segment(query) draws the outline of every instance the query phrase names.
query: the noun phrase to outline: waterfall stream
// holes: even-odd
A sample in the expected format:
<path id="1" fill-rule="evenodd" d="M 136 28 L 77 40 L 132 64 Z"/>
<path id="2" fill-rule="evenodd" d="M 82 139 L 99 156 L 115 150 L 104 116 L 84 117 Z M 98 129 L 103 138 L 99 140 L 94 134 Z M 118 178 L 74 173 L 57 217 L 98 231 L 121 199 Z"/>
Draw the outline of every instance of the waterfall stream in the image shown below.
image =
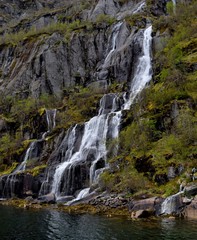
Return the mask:
<path id="1" fill-rule="evenodd" d="M 173 6 L 173 11 L 175 15 L 176 12 L 176 0 L 172 0 Z"/>
<path id="2" fill-rule="evenodd" d="M 137 8 L 137 9 L 133 11 L 133 14 L 139 13 L 145 6 L 146 4 L 147 3 L 144 2 L 140 3 L 140 4 Z"/>
<path id="3" fill-rule="evenodd" d="M 51 193 L 55 195 L 56 200 L 61 199 L 62 196 L 67 196 L 71 195 L 77 191 L 79 192 L 75 199 L 69 203 L 72 203 L 88 196 L 91 190 L 91 187 L 97 183 L 99 176 L 107 166 L 107 155 L 108 151 L 106 143 L 109 140 L 117 139 L 119 135 L 119 130 L 122 114 L 122 110 L 129 109 L 135 98 L 144 88 L 151 79 L 152 75 L 151 68 L 151 43 L 152 39 L 151 35 L 152 31 L 152 26 L 148 26 L 143 33 L 143 47 L 141 56 L 139 58 L 137 68 L 131 85 L 128 99 L 126 99 L 126 93 L 122 94 L 122 98 L 117 94 L 105 94 L 101 99 L 98 115 L 92 118 L 84 124 L 84 129 L 83 134 L 78 151 L 74 151 L 76 139 L 76 131 L 77 125 L 71 129 L 68 130 L 66 138 L 67 144 L 67 148 L 63 162 L 56 167 L 53 179 Z M 88 166 L 89 171 L 88 175 L 89 183 L 86 183 L 82 188 L 76 187 L 73 182 L 76 176 L 72 176 L 78 166 L 83 165 L 85 162 Z M 119 23 L 113 28 L 112 47 L 104 62 L 104 65 L 109 62 L 112 55 L 116 48 L 116 39 L 118 35 L 120 27 L 122 23 Z M 113 154 L 116 155 L 118 150 L 118 142 L 113 150 Z M 68 186 L 63 186 L 65 182 Z"/>
<path id="4" fill-rule="evenodd" d="M 174 6 L 176 6 L 176 0 L 172 0 Z"/>
<path id="5" fill-rule="evenodd" d="M 104 61 L 103 67 L 101 68 L 105 68 L 108 63 L 109 65 L 109 63 L 111 59 L 112 55 L 116 48 L 116 42 L 119 32 L 120 28 L 122 24 L 122 22 L 118 22 L 114 27 L 112 31 L 113 32 L 112 36 L 111 47 L 110 45 L 111 49 L 108 53 Z"/>
<path id="6" fill-rule="evenodd" d="M 34 141 L 30 143 L 30 145 L 27 150 L 23 161 L 22 162 L 13 172 L 13 174 L 15 174 L 22 171 L 25 171 L 26 167 L 27 161 L 32 158 L 32 153 L 34 149 L 35 148 L 36 148 L 37 141 Z"/>
<path id="7" fill-rule="evenodd" d="M 52 109 L 50 110 L 46 110 L 46 115 L 47 125 L 48 131 L 43 134 L 41 139 L 33 141 L 28 148 L 25 155 L 24 159 L 20 165 L 15 169 L 13 173 L 15 174 L 22 171 L 25 171 L 27 162 L 29 160 L 33 157 L 36 157 L 33 154 L 33 150 L 37 148 L 36 147 L 37 143 L 43 140 L 45 140 L 46 135 L 51 132 L 54 127 L 55 129 L 56 122 L 55 124 L 56 113 L 56 109 Z"/>
<path id="8" fill-rule="evenodd" d="M 89 174 L 89 186 L 96 183 L 98 178 L 99 172 L 101 172 L 101 169 L 97 169 L 96 165 L 100 162 L 104 169 L 106 162 L 106 157 L 107 153 L 106 140 L 108 137 L 112 139 L 118 136 L 118 131 L 119 125 L 120 123 L 121 115 L 113 110 L 118 108 L 116 101 L 116 94 L 107 94 L 103 96 L 100 102 L 100 107 L 98 115 L 90 119 L 84 126 L 84 131 L 79 149 L 77 152 L 73 152 L 75 145 L 76 139 L 75 130 L 77 125 L 71 130 L 69 130 L 67 134 L 68 148 L 64 157 L 65 161 L 57 166 L 54 176 L 53 180 L 51 193 L 55 195 L 56 199 L 61 198 L 61 191 L 60 189 L 64 173 L 67 172 L 67 180 L 64 179 L 64 181 L 69 182 L 70 181 L 69 177 L 74 167 L 82 162 L 87 162 L 91 160 Z M 84 188 L 81 193 L 81 190 L 76 199 L 79 200 L 80 196 L 84 198 Z M 86 188 L 85 195 L 89 194 L 88 193 L 88 188 Z M 110 137 L 110 132 L 112 133 Z"/>
<path id="9" fill-rule="evenodd" d="M 152 26 L 150 26 L 144 31 L 143 48 L 143 54 L 139 59 L 135 74 L 131 84 L 130 93 L 130 95 L 128 101 L 126 101 L 124 105 L 124 109 L 129 109 L 134 100 L 137 96 L 145 87 L 147 83 L 151 80 L 152 76 L 151 54 L 151 50 L 152 36 L 151 37 L 152 31 Z"/>
<path id="10" fill-rule="evenodd" d="M 47 134 L 51 132 L 54 127 L 55 127 L 56 109 L 52 109 L 50 110 L 46 110 L 47 131 L 42 135 L 41 139 L 36 140 L 31 142 L 27 150 L 26 151 L 23 161 L 21 162 L 11 174 L 3 176 L 0 179 L 0 184 L 2 184 L 3 178 L 6 178 L 2 193 L 2 196 L 4 197 L 11 196 L 9 197 L 14 197 L 15 191 L 15 185 L 17 181 L 17 174 L 26 170 L 26 166 L 29 159 L 30 160 L 39 156 L 40 155 L 40 151 L 38 149 L 38 144 L 43 141 L 44 141 Z"/>

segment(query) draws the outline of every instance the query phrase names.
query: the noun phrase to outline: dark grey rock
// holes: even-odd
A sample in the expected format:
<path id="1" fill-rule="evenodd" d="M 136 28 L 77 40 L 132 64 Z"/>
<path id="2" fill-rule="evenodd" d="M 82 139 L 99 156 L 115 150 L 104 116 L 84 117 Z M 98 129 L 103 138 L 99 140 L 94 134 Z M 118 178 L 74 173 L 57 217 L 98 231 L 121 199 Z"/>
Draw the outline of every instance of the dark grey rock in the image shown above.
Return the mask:
<path id="1" fill-rule="evenodd" d="M 52 194 L 46 194 L 48 195 L 41 196 L 38 198 L 39 202 L 39 203 L 44 204 L 44 203 L 53 204 L 56 202 L 55 195 L 51 193 Z"/>
<path id="2" fill-rule="evenodd" d="M 192 186 L 187 186 L 184 188 L 184 192 L 186 196 L 193 196 L 197 195 L 197 185 L 190 185 Z"/>

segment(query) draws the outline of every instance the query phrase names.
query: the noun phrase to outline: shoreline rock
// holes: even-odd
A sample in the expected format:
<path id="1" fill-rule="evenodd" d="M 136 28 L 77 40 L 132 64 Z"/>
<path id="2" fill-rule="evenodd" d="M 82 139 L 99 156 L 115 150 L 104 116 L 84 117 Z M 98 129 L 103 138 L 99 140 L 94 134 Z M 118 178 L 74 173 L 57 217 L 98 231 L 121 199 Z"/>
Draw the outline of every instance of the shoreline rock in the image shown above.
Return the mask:
<path id="1" fill-rule="evenodd" d="M 121 195 L 110 195 L 98 196 L 86 203 L 83 202 L 76 205 L 66 206 L 61 203 L 57 204 L 56 202 L 52 204 L 33 199 L 34 198 L 20 199 L 1 199 L 0 204 L 1 205 L 19 207 L 19 208 L 36 210 L 39 209 L 55 209 L 59 211 L 64 211 L 70 214 L 92 214 L 101 215 L 109 217 L 126 217 L 133 220 L 138 219 L 144 219 L 158 217 L 156 218 L 170 217 L 190 219 L 197 219 L 197 197 L 185 202 L 185 197 L 182 197 L 182 203 L 185 205 L 181 213 L 161 214 L 160 213 L 161 206 L 165 199 L 159 197 L 155 197 L 144 199 L 136 200 L 123 198 L 125 197 Z"/>

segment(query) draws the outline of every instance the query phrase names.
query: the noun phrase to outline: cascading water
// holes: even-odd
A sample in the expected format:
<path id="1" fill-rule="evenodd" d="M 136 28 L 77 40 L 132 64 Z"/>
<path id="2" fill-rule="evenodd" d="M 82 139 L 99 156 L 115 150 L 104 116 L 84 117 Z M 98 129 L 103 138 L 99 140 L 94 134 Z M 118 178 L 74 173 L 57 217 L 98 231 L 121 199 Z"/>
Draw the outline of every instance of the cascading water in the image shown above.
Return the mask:
<path id="1" fill-rule="evenodd" d="M 65 161 L 57 167 L 55 173 L 53 182 L 52 187 L 52 191 L 51 191 L 56 197 L 60 195 L 59 186 L 61 183 L 62 174 L 63 174 L 66 168 L 70 166 L 71 163 L 72 165 L 72 158 L 73 154 L 74 146 L 76 139 L 76 129 L 77 125 L 75 125 L 72 130 L 69 129 L 68 133 L 67 131 L 66 141 L 68 145 L 66 153 L 64 157 Z"/>
<path id="2" fill-rule="evenodd" d="M 51 110 L 46 109 L 45 113 L 46 112 L 47 127 L 48 126 L 47 132 L 46 132 L 42 135 L 42 139 L 45 139 L 46 135 L 52 131 L 52 129 L 54 129 L 56 125 L 56 121 L 54 120 L 56 120 L 56 116 L 57 110 L 55 109 L 49 109 Z"/>
<path id="3" fill-rule="evenodd" d="M 173 6 L 173 11 L 175 14 L 176 10 L 176 0 L 172 0 Z"/>
<path id="4" fill-rule="evenodd" d="M 110 67 L 113 57 L 114 54 L 118 47 L 117 40 L 117 39 L 119 35 L 120 30 L 123 23 L 124 22 L 119 22 L 113 27 L 112 32 L 112 34 L 109 40 L 109 45 L 107 49 L 107 53 L 103 63 L 99 68 L 97 73 L 97 80 L 101 81 L 102 80 L 108 81 L 108 68 Z"/>
<path id="5" fill-rule="evenodd" d="M 56 125 L 56 117 L 57 109 L 49 109 L 51 110 L 46 109 L 46 116 L 48 128 L 48 132 L 52 131 L 52 129 L 54 129 Z"/>
<path id="6" fill-rule="evenodd" d="M 110 62 L 112 55 L 116 48 L 116 40 L 118 36 L 120 28 L 122 24 L 122 22 L 118 22 L 114 27 L 112 31 L 113 32 L 112 36 L 112 40 L 111 47 L 112 45 L 111 49 L 108 53 L 106 57 L 103 66 L 104 64 L 104 66 Z"/>
<path id="7" fill-rule="evenodd" d="M 152 31 L 152 26 L 147 27 L 144 32 L 143 47 L 143 54 L 139 59 L 139 60 L 135 74 L 131 84 L 129 100 L 125 102 L 124 107 L 124 109 L 129 109 L 134 100 L 141 91 L 143 90 L 147 83 L 149 83 L 152 77 L 152 73 L 151 56 L 151 51 L 152 35 L 151 37 Z"/>
<path id="8" fill-rule="evenodd" d="M 15 174 L 22 171 L 25 171 L 27 162 L 29 160 L 33 157 L 35 157 L 33 153 L 37 146 L 36 146 L 40 141 L 45 140 L 46 135 L 50 132 L 51 132 L 54 127 L 55 129 L 56 122 L 55 124 L 56 113 L 56 109 L 52 109 L 50 110 L 46 110 L 47 129 L 47 130 L 48 131 L 43 134 L 41 139 L 33 141 L 30 145 L 26 152 L 24 159 L 20 165 L 13 171 L 13 174 Z"/>
<path id="9" fill-rule="evenodd" d="M 109 123 L 113 122 L 113 118 L 117 118 L 117 114 L 112 112 L 119 107 L 116 106 L 114 98 L 116 98 L 116 94 L 112 94 L 108 95 L 104 95 L 100 102 L 100 107 L 99 114 L 91 119 L 85 123 L 84 127 L 84 131 L 79 149 L 78 151 L 73 153 L 72 149 L 74 149 L 76 139 L 75 138 L 75 129 L 77 125 L 70 131 L 68 138 L 68 144 L 69 146 L 65 156 L 65 161 L 59 165 L 56 169 L 53 180 L 51 193 L 55 195 L 57 200 L 61 197 L 61 192 L 60 188 L 62 179 L 65 172 L 67 172 L 68 177 L 67 181 L 70 181 L 69 177 L 74 166 L 83 162 L 90 162 L 89 173 L 89 179 L 90 183 L 88 185 L 90 186 L 95 183 L 96 183 L 98 174 L 96 165 L 100 162 L 100 163 L 104 168 L 105 166 L 107 150 L 106 145 L 106 140 L 109 134 L 109 130 L 115 134 L 112 134 L 112 138 L 117 136 L 117 134 L 120 120 L 120 116 L 118 121 L 115 122 L 117 123 L 112 125 Z M 85 194 L 83 189 L 78 195 L 76 199 L 79 200 L 80 196 L 83 197 L 88 194 L 88 188 L 86 188 Z M 98 169 L 101 171 L 102 167 Z M 108 103 L 107 105 L 106 100 Z"/>
<path id="10" fill-rule="evenodd" d="M 176 0 L 172 0 L 174 7 L 176 6 Z"/>
<path id="11" fill-rule="evenodd" d="M 73 201 L 70 202 L 77 201 L 89 195 L 90 189 L 91 186 L 96 183 L 100 174 L 107 166 L 106 162 L 108 150 L 106 145 L 106 141 L 116 139 L 119 135 L 119 128 L 122 115 L 122 110 L 129 109 L 133 101 L 151 79 L 152 76 L 151 71 L 151 58 L 150 54 L 151 48 L 151 40 L 152 26 L 150 26 L 144 30 L 143 47 L 142 55 L 139 59 L 136 71 L 130 88 L 129 99 L 126 99 L 126 94 L 122 94 L 125 101 L 121 101 L 117 94 L 105 94 L 100 102 L 99 114 L 84 124 L 84 130 L 79 149 L 75 152 L 72 151 L 75 147 L 76 137 L 75 132 L 77 124 L 68 134 L 67 139 L 69 147 L 66 152 L 63 162 L 59 164 L 56 168 L 53 180 L 51 193 L 54 194 L 57 200 L 66 195 L 71 195 L 77 191 L 81 190 Z M 74 188 L 72 184 L 73 180 L 70 180 L 74 168 L 84 162 L 89 163 L 89 184 L 86 184 L 85 188 Z M 113 39 L 112 48 L 104 61 L 109 61 L 112 54 L 115 50 L 116 40 L 118 33 L 116 32 Z M 63 180 L 69 185 L 66 191 L 63 187 Z M 118 143 L 114 150 L 113 154 L 117 155 L 118 147 Z M 116 30 L 120 29 L 121 23 L 116 26 Z M 73 193 L 70 189 L 74 189 Z"/>
<path id="12" fill-rule="evenodd" d="M 146 4 L 147 3 L 144 2 L 140 3 L 140 4 L 137 8 L 137 9 L 133 11 L 133 14 L 139 13 L 145 6 Z"/>
<path id="13" fill-rule="evenodd" d="M 0 185 L 4 185 L 2 191 L 2 197 L 8 197 L 6 196 L 13 197 L 14 197 L 15 193 L 15 188 L 17 188 L 17 174 L 26 170 L 26 167 L 28 160 L 38 157 L 40 153 L 38 145 L 39 145 L 39 143 L 46 139 L 45 138 L 45 137 L 55 126 L 56 109 L 51 109 L 53 110 L 46 110 L 47 130 L 48 131 L 43 134 L 41 139 L 37 140 L 31 142 L 25 154 L 24 160 L 21 162 L 11 174 L 3 176 L 0 179 Z M 5 182 L 4 184 L 2 183 Z"/>
<path id="14" fill-rule="evenodd" d="M 13 174 L 15 174 L 22 171 L 25 171 L 26 167 L 27 161 L 32 158 L 32 153 L 35 147 L 36 147 L 36 143 L 38 142 L 35 141 L 33 142 L 32 142 L 27 150 L 23 161 L 13 172 Z"/>

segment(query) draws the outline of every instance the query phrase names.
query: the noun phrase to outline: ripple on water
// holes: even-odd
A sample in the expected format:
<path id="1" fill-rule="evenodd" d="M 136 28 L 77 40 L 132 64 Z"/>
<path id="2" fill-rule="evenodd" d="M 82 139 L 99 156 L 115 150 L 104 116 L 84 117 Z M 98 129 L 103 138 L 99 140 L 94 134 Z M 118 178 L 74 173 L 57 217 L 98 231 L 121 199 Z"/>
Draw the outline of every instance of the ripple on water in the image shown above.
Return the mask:
<path id="1" fill-rule="evenodd" d="M 10 207 L 0 206 L 0 240 L 60 240 L 127 240 L 175 240 L 190 239 L 192 240 L 197 239 L 197 229 L 196 227 L 197 221 L 191 221 L 168 219 L 149 221 L 131 221 L 122 219 L 108 218 L 99 216 L 85 215 L 71 215 L 66 213 L 53 210 L 41 210 L 37 211 L 23 210 Z"/>

